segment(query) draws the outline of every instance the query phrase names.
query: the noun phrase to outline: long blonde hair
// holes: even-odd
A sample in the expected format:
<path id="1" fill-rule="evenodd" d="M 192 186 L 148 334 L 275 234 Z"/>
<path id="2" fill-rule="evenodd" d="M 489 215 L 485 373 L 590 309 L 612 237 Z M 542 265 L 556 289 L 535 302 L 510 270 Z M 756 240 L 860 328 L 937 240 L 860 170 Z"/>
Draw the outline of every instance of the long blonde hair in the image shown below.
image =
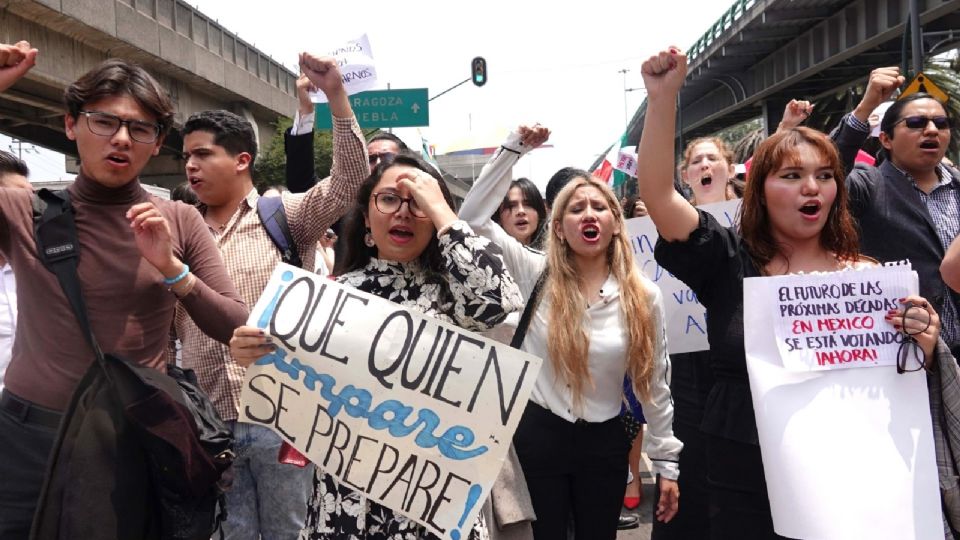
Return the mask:
<path id="1" fill-rule="evenodd" d="M 635 393 L 645 400 L 649 399 L 651 382 L 653 376 L 656 329 L 648 295 L 633 259 L 620 204 L 611 189 L 602 181 L 594 177 L 578 177 L 568 183 L 558 195 L 552 207 L 552 226 L 555 230 L 549 237 L 547 248 L 547 264 L 548 272 L 545 284 L 546 298 L 549 302 L 548 350 L 554 369 L 571 386 L 575 406 L 581 405 L 584 383 L 593 383 L 589 368 L 588 353 L 590 338 L 584 326 L 584 315 L 588 306 L 579 288 L 578 272 L 574 262 L 574 254 L 567 243 L 560 240 L 556 232 L 561 225 L 563 216 L 576 190 L 585 186 L 595 187 L 602 193 L 620 228 L 620 233 L 612 238 L 606 254 L 610 270 L 619 283 L 621 302 L 621 319 L 627 330 L 627 371 L 632 381 Z"/>

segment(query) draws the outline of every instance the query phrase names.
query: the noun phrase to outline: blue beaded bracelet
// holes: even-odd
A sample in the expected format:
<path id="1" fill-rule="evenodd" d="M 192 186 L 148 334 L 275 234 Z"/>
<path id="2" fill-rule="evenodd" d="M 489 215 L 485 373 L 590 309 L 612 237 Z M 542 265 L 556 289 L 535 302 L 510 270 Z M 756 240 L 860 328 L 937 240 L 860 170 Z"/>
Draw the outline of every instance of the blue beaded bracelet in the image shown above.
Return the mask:
<path id="1" fill-rule="evenodd" d="M 182 272 L 174 278 L 164 278 L 163 283 L 168 286 L 172 286 L 183 279 L 188 275 L 190 271 L 190 266 L 184 263 Z"/>

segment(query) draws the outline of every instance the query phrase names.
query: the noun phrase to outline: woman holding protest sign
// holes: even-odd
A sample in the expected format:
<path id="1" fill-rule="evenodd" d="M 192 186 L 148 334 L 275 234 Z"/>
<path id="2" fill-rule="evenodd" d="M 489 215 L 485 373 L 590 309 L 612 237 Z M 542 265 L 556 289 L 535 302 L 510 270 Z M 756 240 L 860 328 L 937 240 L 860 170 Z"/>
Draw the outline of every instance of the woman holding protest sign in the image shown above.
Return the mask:
<path id="1" fill-rule="evenodd" d="M 649 97 L 644 133 L 639 148 L 641 194 L 661 235 L 655 250 L 657 262 L 691 287 L 707 310 L 710 362 L 716 379 L 705 406 L 702 427 L 707 443 L 707 472 L 710 509 L 711 539 L 757 539 L 780 538 L 773 528 L 746 365 L 743 320 L 743 279 L 747 277 L 835 271 L 877 264 L 859 255 L 856 229 L 849 211 L 841 163 L 835 147 L 824 134 L 802 127 L 778 132 L 762 143 L 754 157 L 743 203 L 739 229 L 724 228 L 709 214 L 690 205 L 673 189 L 671 160 L 677 97 L 686 75 L 686 57 L 674 47 L 648 59 L 641 68 Z M 928 302 L 916 296 L 903 299 L 904 309 L 891 310 L 886 319 L 896 328 L 914 337 L 928 364 L 947 347 L 937 347 L 940 321 Z"/>
<path id="2" fill-rule="evenodd" d="M 500 250 L 488 240 L 477 236 L 453 211 L 453 199 L 441 177 L 431 166 L 415 156 L 398 155 L 381 159 L 358 192 L 357 218 L 349 221 L 352 225 L 344 232 L 346 249 L 343 254 L 345 272 L 338 281 L 449 323 L 474 331 L 487 329 L 503 320 L 509 312 L 519 309 L 521 299 L 514 281 L 504 270 Z M 436 538 L 416 522 L 372 501 L 337 481 L 318 467 L 306 525 L 301 534 L 302 539 L 345 538 L 380 540 L 399 538 Z M 273 350 L 270 340 L 259 328 L 245 326 L 237 329 L 231 342 L 231 353 L 239 364 L 246 366 Z M 481 517 L 476 521 L 467 538 L 474 540 L 488 537 L 487 525 Z"/>
<path id="3" fill-rule="evenodd" d="M 522 349 L 545 359 L 514 440 L 535 510 L 534 535 L 537 539 L 567 538 L 567 525 L 572 520 L 576 539 L 615 539 L 624 488 L 628 445 L 619 416 L 624 393 L 623 378 L 629 373 L 649 424 L 648 450 L 663 493 L 656 518 L 669 521 L 677 511 L 678 499 L 676 462 L 683 444 L 673 436 L 662 301 L 658 287 L 642 276 L 634 264 L 620 204 L 604 182 L 578 175 L 563 188 L 554 201 L 546 254 L 528 249 L 488 218 L 508 190 L 510 169 L 523 154 L 547 140 L 548 130 L 537 126 L 518 128 L 485 167 L 460 211 L 476 230 L 502 246 L 506 268 L 513 274 L 528 304 L 527 325 L 521 323 Z"/>

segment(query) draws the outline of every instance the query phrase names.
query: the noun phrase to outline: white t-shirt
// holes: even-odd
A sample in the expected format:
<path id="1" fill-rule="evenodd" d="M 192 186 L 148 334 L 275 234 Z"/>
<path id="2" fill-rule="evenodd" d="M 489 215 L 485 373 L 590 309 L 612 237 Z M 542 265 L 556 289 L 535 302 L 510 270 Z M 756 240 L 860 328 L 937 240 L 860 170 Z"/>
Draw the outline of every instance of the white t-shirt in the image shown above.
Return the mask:
<path id="1" fill-rule="evenodd" d="M 5 263 L 0 268 L 0 389 L 3 389 L 3 376 L 12 356 L 12 349 L 16 331 L 17 309 L 16 284 L 13 271 L 10 265 Z"/>

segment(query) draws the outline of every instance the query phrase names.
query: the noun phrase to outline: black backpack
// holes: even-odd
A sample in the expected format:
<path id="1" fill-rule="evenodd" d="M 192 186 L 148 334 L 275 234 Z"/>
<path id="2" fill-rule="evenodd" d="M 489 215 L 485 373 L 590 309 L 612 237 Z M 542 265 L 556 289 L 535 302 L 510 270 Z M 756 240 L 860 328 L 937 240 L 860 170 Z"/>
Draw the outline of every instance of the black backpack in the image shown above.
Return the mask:
<path id="1" fill-rule="evenodd" d="M 91 330 L 77 272 L 79 242 L 68 192 L 43 190 L 34 195 L 34 230 L 40 259 L 48 270 L 54 272 L 96 357 L 72 395 L 52 451 L 31 534 L 34 540 L 130 538 L 173 540 L 207 540 L 219 527 L 226 515 L 223 505 L 225 484 L 230 480 L 225 473 L 233 461 L 232 435 L 198 385 L 193 372 L 170 365 L 166 373 L 102 352 Z"/>
<path id="2" fill-rule="evenodd" d="M 298 267 L 302 267 L 302 262 L 295 242 L 290 231 L 281 197 L 262 197 L 258 198 L 257 207 L 258 216 L 271 239 L 280 252 L 283 262 Z"/>

